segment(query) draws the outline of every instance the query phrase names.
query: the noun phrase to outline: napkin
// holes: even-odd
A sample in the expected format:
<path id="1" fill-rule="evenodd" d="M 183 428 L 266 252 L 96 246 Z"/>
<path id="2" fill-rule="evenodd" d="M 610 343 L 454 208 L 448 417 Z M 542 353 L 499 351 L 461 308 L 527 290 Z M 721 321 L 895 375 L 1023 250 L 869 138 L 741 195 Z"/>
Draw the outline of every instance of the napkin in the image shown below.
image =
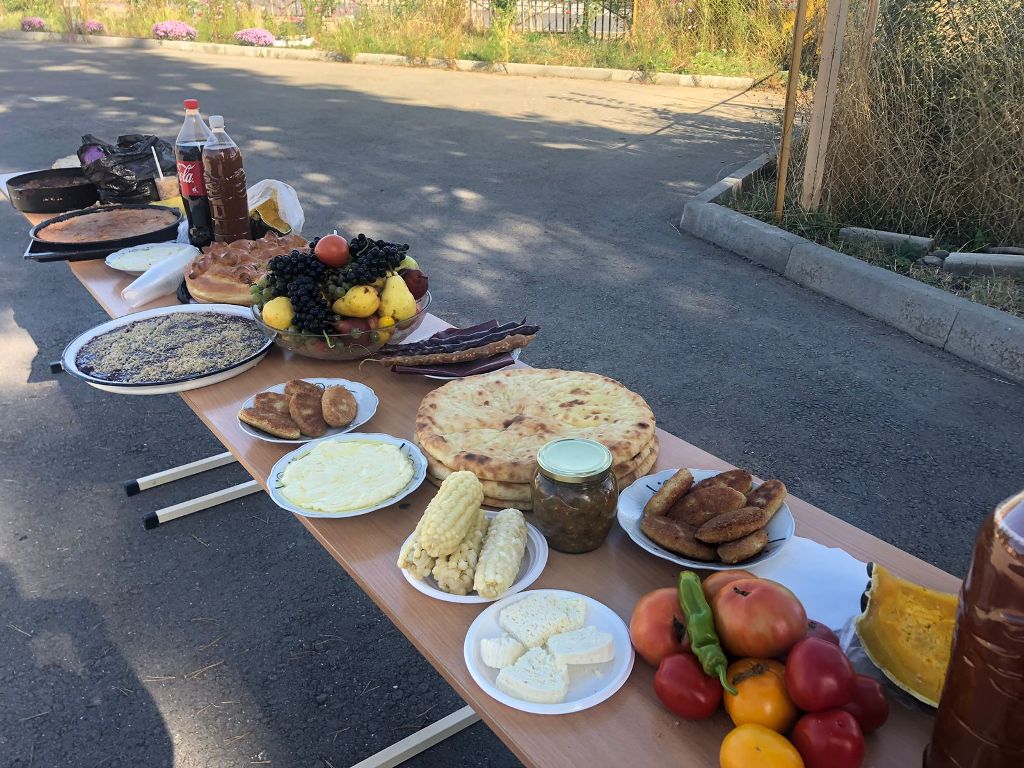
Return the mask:
<path id="1" fill-rule="evenodd" d="M 794 592 L 806 609 L 808 618 L 819 622 L 838 632 L 850 618 L 860 613 L 860 598 L 869 580 L 865 564 L 841 549 L 827 547 L 809 539 L 794 536 L 775 558 L 747 569 L 759 577 L 779 582 Z"/>

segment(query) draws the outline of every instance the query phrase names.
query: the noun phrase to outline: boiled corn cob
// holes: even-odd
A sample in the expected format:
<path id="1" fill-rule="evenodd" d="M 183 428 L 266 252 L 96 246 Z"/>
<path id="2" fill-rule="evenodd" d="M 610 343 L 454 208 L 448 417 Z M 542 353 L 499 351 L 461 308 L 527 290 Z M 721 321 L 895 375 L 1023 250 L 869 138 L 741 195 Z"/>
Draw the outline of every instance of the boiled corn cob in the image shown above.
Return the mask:
<path id="1" fill-rule="evenodd" d="M 465 537 L 476 520 L 484 497 L 482 484 L 472 472 L 460 471 L 453 473 L 443 481 L 437 493 L 427 506 L 421 519 L 420 540 L 423 550 L 432 557 L 443 557 L 454 552 Z"/>
<path id="2" fill-rule="evenodd" d="M 422 517 L 415 530 L 413 535 L 401 550 L 397 565 L 401 568 L 407 570 L 416 578 L 422 580 L 430 573 L 435 563 L 435 559 L 423 551 L 420 541 L 420 535 L 422 524 Z"/>
<path id="3" fill-rule="evenodd" d="M 496 599 L 507 591 L 517 576 L 525 549 L 527 536 L 526 524 L 522 512 L 516 509 L 504 509 L 491 520 L 478 561 L 474 581 L 474 588 L 478 595 L 490 599 Z"/>
<path id="4" fill-rule="evenodd" d="M 480 510 L 473 526 L 453 554 L 436 559 L 432 574 L 439 588 L 448 593 L 465 596 L 472 589 L 476 567 L 488 525 L 488 521 L 484 512 Z"/>

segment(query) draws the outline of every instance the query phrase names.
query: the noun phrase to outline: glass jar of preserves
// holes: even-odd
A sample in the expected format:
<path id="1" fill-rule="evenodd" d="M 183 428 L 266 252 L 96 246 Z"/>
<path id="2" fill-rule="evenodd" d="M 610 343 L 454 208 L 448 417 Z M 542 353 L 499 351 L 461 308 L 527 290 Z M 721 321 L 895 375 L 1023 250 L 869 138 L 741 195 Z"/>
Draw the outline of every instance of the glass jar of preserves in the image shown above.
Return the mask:
<path id="1" fill-rule="evenodd" d="M 533 513 L 530 520 L 545 536 L 551 548 L 567 553 L 584 553 L 598 548 L 605 540 L 615 520 L 618 496 L 617 480 L 612 471 L 612 454 L 604 445 L 590 440 L 570 438 L 549 442 L 540 449 L 537 456 L 538 469 L 532 484 Z"/>

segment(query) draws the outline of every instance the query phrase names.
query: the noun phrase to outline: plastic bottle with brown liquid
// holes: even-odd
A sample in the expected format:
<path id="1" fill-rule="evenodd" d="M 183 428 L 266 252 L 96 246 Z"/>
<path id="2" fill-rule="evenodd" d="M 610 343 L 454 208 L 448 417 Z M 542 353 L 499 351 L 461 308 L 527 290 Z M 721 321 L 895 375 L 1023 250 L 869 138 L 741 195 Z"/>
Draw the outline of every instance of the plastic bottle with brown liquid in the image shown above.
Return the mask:
<path id="1" fill-rule="evenodd" d="M 975 545 L 971 566 L 961 592 L 952 653 L 931 740 L 924 754 L 923 768 L 1021 768 L 1024 764 L 1024 491 L 1000 504 L 982 526 Z"/>
<path id="2" fill-rule="evenodd" d="M 224 118 L 213 114 L 209 119 L 212 136 L 203 149 L 204 178 L 213 222 L 214 240 L 229 243 L 238 240 L 251 239 L 251 234 L 245 176 L 240 149 L 224 131 Z"/>

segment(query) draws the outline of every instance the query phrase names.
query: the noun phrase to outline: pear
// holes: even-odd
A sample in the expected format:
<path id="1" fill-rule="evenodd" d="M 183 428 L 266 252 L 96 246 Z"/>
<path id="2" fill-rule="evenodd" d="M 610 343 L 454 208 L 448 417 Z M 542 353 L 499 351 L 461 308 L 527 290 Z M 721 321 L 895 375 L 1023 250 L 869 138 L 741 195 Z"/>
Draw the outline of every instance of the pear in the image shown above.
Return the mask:
<path id="1" fill-rule="evenodd" d="M 335 301 L 332 306 L 332 311 L 343 316 L 364 318 L 374 314 L 378 309 L 380 302 L 377 291 L 371 286 L 353 286 L 343 296 Z"/>
<path id="2" fill-rule="evenodd" d="M 393 317 L 395 321 L 400 322 L 413 317 L 417 312 L 416 300 L 401 276 L 393 275 L 388 277 L 381 295 L 381 300 L 379 313 L 383 317 L 388 316 Z"/>

